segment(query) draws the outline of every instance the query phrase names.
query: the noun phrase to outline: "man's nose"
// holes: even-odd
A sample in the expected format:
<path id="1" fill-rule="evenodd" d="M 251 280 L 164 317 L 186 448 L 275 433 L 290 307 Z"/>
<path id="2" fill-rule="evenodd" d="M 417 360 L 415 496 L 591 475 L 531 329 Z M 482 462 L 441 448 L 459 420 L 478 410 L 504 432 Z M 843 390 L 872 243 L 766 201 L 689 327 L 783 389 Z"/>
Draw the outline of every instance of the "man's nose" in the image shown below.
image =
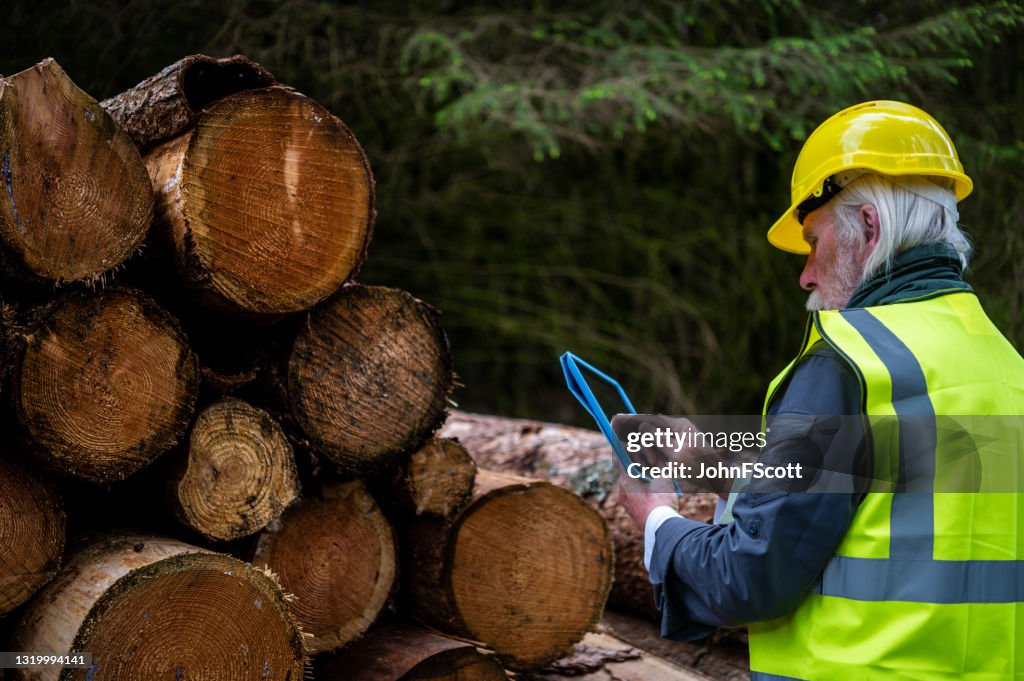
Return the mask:
<path id="1" fill-rule="evenodd" d="M 817 285 L 817 279 L 815 263 L 813 254 L 809 255 L 799 281 L 801 288 L 807 291 L 813 291 Z"/>

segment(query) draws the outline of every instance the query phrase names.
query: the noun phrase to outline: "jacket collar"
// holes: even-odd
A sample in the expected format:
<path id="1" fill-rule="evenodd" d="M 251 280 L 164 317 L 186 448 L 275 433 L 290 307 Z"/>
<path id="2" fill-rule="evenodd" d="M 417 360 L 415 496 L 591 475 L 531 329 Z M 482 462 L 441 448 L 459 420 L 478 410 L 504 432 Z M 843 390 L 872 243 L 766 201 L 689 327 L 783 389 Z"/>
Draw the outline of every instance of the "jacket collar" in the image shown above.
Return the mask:
<path id="1" fill-rule="evenodd" d="M 861 284 L 850 299 L 847 308 L 855 308 L 890 304 L 918 298 L 943 291 L 974 291 L 963 279 L 960 258 L 948 244 L 929 244 L 912 248 L 898 255 L 889 269 L 878 273 Z"/>

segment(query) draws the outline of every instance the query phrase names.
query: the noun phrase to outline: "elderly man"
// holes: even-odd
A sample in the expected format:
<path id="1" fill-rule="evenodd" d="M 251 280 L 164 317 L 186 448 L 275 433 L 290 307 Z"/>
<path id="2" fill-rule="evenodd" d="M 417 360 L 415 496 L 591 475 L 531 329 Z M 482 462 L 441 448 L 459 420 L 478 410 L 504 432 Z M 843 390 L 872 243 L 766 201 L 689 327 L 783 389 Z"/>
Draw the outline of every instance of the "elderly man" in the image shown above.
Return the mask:
<path id="1" fill-rule="evenodd" d="M 645 558 L 662 615 L 662 634 L 674 639 L 700 638 L 718 626 L 749 625 L 752 679 L 1024 679 L 1024 496 L 1013 482 L 991 494 L 986 488 L 936 488 L 937 475 L 946 469 L 941 454 L 948 440 L 939 424 L 946 415 L 999 418 L 1000 437 L 985 439 L 965 425 L 976 465 L 990 476 L 1008 461 L 1015 481 L 1024 437 L 1019 425 L 1024 409 L 1024 360 L 989 321 L 962 275 L 972 251 L 958 225 L 957 203 L 973 189 L 946 131 L 928 114 L 908 104 L 876 100 L 841 111 L 822 124 L 808 139 L 799 156 L 792 178 L 792 205 L 768 232 L 768 240 L 780 249 L 808 256 L 799 284 L 810 293 L 806 306 L 811 313 L 800 354 L 769 386 L 764 412 L 772 427 L 759 459 L 774 463 L 801 462 L 818 469 L 829 451 L 846 448 L 855 479 L 870 481 L 843 492 L 747 491 L 732 495 L 726 521 L 711 526 L 679 516 L 674 495 L 623 477 L 621 502 L 645 532 Z M 635 423 L 628 417 L 616 417 L 617 432 Z"/>

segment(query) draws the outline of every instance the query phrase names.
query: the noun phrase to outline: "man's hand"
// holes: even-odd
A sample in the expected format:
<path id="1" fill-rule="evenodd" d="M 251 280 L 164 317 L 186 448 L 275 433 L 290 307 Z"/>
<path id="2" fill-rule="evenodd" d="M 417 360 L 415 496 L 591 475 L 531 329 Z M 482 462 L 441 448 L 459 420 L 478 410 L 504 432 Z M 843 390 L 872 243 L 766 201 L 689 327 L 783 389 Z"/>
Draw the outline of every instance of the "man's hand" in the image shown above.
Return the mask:
<path id="1" fill-rule="evenodd" d="M 618 500 L 641 531 L 643 531 L 648 516 L 656 507 L 664 505 L 677 510 L 678 500 L 671 480 L 658 479 L 647 482 L 629 477 L 620 462 L 618 466 L 619 479 L 618 483 L 619 493 Z M 612 429 L 620 436 L 620 440 L 625 441 L 624 435 L 642 423 L 649 424 L 651 417 L 640 417 L 635 415 L 622 414 L 612 417 Z M 659 452 L 646 450 L 636 460 L 655 465 L 666 460 Z M 689 421 L 685 419 L 665 419 L 674 427 L 685 428 Z"/>
<path id="2" fill-rule="evenodd" d="M 690 431 L 695 432 L 701 432 L 688 418 L 659 415 L 618 414 L 611 419 L 611 426 L 625 449 L 627 445 L 627 438 L 632 433 L 655 433 L 660 430 L 666 430 L 678 433 Z M 664 447 L 650 446 L 645 446 L 635 453 L 630 454 L 634 461 L 649 466 L 661 466 L 669 462 L 680 460 L 680 453 L 666 442 Z"/>
<path id="3" fill-rule="evenodd" d="M 660 433 L 691 434 L 701 434 L 700 430 L 689 418 L 660 415 L 619 414 L 614 416 L 611 422 L 614 431 L 632 459 L 642 466 L 662 467 L 670 463 L 682 465 L 682 470 L 695 472 L 718 467 L 723 462 L 728 463 L 727 458 L 737 458 L 724 450 L 707 447 L 693 447 L 684 445 L 682 440 L 676 441 L 667 438 L 643 437 Z M 712 492 L 726 500 L 734 482 L 727 474 L 718 477 L 696 480 L 692 478 L 676 479 L 676 483 L 682 492 Z M 640 446 L 639 451 L 629 452 L 627 447 L 629 436 L 633 436 L 634 450 L 641 439 L 650 446 Z M 654 441 L 661 445 L 650 445 Z"/>
<path id="4" fill-rule="evenodd" d="M 651 511 L 660 506 L 668 506 L 673 509 L 677 509 L 678 497 L 672 489 L 671 482 L 664 480 L 657 480 L 649 482 L 629 478 L 620 467 L 618 500 L 640 530 L 644 530 L 647 518 Z"/>

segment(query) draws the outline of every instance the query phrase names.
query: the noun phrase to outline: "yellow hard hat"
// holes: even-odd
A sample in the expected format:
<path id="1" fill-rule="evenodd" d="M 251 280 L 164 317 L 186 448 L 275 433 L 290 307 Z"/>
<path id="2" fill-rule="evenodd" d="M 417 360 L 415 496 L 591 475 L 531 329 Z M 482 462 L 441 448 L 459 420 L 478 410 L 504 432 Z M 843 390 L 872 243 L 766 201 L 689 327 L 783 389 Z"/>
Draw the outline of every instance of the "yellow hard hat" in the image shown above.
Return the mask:
<path id="1" fill-rule="evenodd" d="M 802 216 L 798 219 L 798 209 L 805 201 L 812 205 L 803 209 L 820 206 L 841 189 L 844 171 L 864 171 L 893 176 L 918 175 L 946 177 L 954 181 L 957 202 L 969 195 L 973 187 L 972 180 L 966 175 L 950 137 L 938 122 L 923 110 L 908 104 L 894 101 L 871 101 L 844 109 L 823 122 L 807 139 L 796 161 L 791 182 L 791 205 L 769 230 L 767 236 L 770 243 L 781 250 L 806 255 L 810 250 L 802 235 Z"/>

